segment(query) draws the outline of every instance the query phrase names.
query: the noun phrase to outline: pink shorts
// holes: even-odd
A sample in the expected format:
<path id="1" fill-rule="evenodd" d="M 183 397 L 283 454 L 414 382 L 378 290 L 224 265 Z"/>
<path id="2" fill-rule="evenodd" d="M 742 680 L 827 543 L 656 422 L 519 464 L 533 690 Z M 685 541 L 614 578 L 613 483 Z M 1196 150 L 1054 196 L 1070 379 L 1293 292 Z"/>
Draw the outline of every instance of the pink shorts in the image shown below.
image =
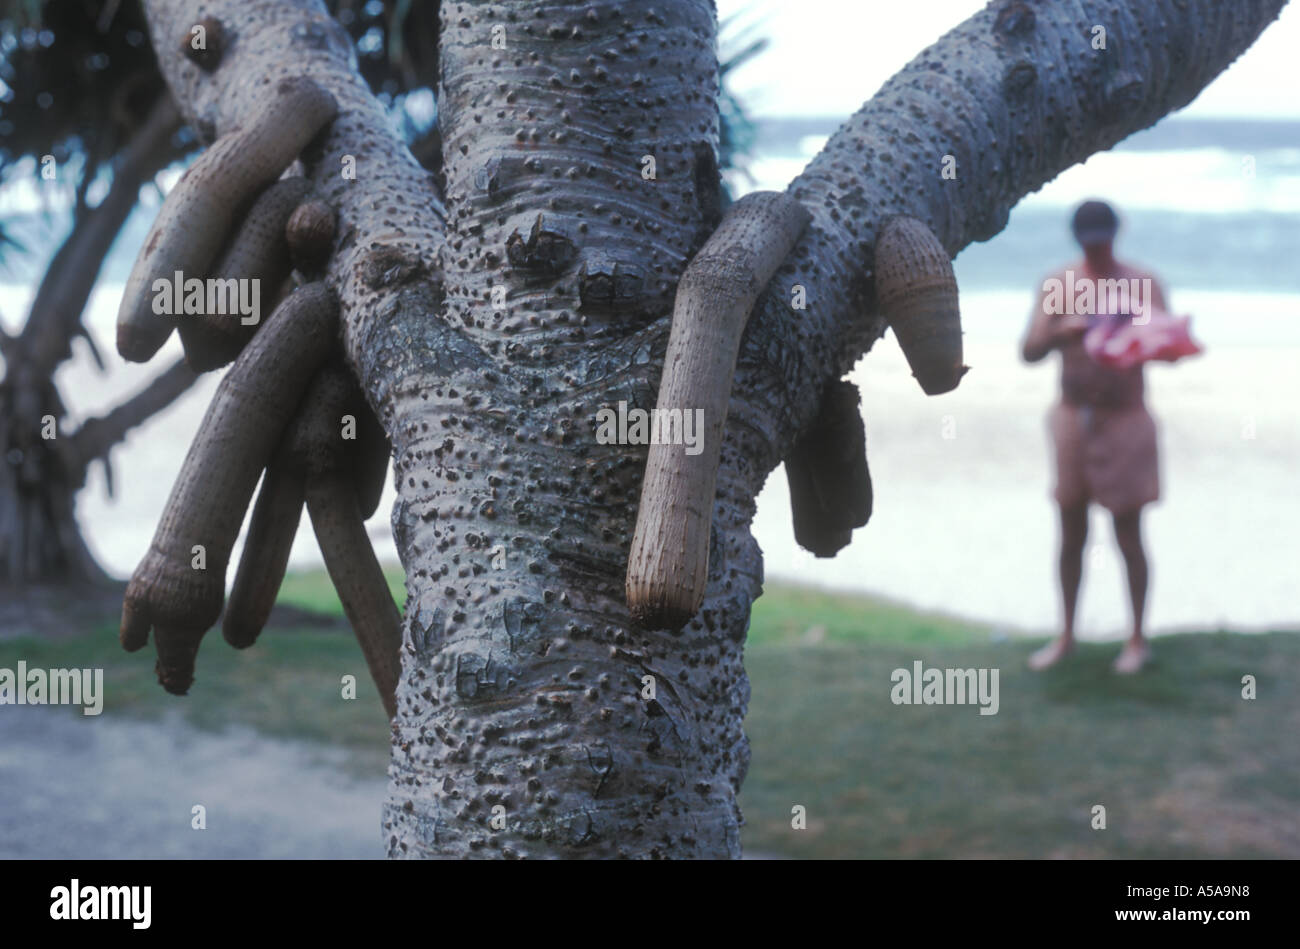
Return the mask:
<path id="1" fill-rule="evenodd" d="M 1060 402 L 1049 413 L 1049 427 L 1054 441 L 1056 469 L 1055 500 L 1062 506 L 1076 506 L 1092 500 L 1117 514 L 1129 513 L 1160 497 L 1156 424 L 1143 404 L 1122 408 L 1083 407 Z"/>

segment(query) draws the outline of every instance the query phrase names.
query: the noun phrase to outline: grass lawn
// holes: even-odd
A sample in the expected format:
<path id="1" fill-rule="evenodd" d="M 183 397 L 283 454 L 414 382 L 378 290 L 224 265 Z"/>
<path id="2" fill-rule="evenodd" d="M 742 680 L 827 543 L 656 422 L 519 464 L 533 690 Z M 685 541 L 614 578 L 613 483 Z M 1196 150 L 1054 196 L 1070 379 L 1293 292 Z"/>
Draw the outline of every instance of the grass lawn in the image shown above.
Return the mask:
<path id="1" fill-rule="evenodd" d="M 742 795 L 747 850 L 791 857 L 1300 857 L 1300 638 L 1293 633 L 1177 635 L 1156 640 L 1157 662 L 1139 677 L 1120 679 L 1108 670 L 1118 646 L 1084 645 L 1066 666 L 1037 676 L 1023 667 L 1029 643 L 994 640 L 989 629 L 952 618 L 923 614 L 878 599 L 772 585 L 754 607 L 747 659 L 753 693 L 747 723 L 754 757 Z M 117 647 L 114 617 L 83 637 L 0 641 L 0 667 L 13 668 L 19 658 L 34 666 L 103 666 L 108 709 L 154 718 L 178 707 L 197 726 L 214 729 L 233 721 L 272 734 L 341 744 L 351 749 L 357 772 L 381 776 L 387 760 L 387 725 L 357 645 L 346 627 L 271 628 L 250 651 L 229 650 L 212 631 L 200 653 L 195 686 L 185 700 L 166 695 L 154 680 L 152 647 L 130 656 Z M 984 717 L 972 706 L 896 706 L 890 702 L 891 672 L 920 660 L 925 666 L 999 669 L 1000 709 Z M 281 602 L 325 612 L 342 612 L 323 571 L 287 577 Z M 358 701 L 340 701 L 340 678 L 357 676 Z M 1241 697 L 1243 675 L 1255 675 L 1259 697 L 1250 702 Z M 791 829 L 793 805 L 806 807 L 807 829 Z M 1092 807 L 1106 807 L 1106 830 L 1092 830 Z M 403 598 L 400 570 L 389 576 L 397 599 Z"/>
<path id="2" fill-rule="evenodd" d="M 748 848 L 799 857 L 1300 857 L 1300 637 L 1282 633 L 1246 636 L 1220 633 L 1163 637 L 1156 642 L 1158 662 L 1137 678 L 1116 678 L 1108 668 L 1118 646 L 1083 645 L 1069 665 L 1043 675 L 1025 669 L 1026 645 L 972 640 L 956 646 L 887 641 L 865 631 L 858 642 L 835 642 L 815 648 L 773 643 L 754 646 L 747 656 L 753 692 L 747 722 L 754 758 L 742 795 Z M 926 666 L 999 668 L 1000 710 L 982 717 L 975 706 L 896 706 L 890 702 L 891 672 L 918 659 Z M 1248 673 L 1257 678 L 1258 699 L 1242 700 L 1240 681 Z M 807 830 L 790 829 L 793 804 L 807 807 Z M 1106 808 L 1106 830 L 1091 829 L 1091 810 L 1098 803 Z"/>

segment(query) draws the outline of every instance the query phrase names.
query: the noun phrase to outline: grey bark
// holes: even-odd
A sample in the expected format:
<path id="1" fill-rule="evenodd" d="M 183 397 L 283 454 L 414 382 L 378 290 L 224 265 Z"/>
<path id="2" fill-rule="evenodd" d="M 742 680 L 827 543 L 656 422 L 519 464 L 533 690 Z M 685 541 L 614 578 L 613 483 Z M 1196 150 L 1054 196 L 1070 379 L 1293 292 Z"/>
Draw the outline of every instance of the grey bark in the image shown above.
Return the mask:
<path id="1" fill-rule="evenodd" d="M 822 393 L 882 332 L 871 289 L 872 247 L 879 222 L 906 213 L 928 224 L 950 253 L 1000 230 L 1014 201 L 1070 165 L 1186 103 L 1274 18 L 1282 2 L 994 3 L 922 53 L 844 126 L 789 189 L 814 220 L 751 320 L 739 357 L 715 494 L 707 592 L 702 610 L 679 632 L 636 628 L 623 601 L 623 581 L 645 448 L 595 443 L 595 410 L 608 404 L 653 408 L 676 280 L 713 225 L 717 124 L 714 8 L 707 0 L 590 3 L 552 7 L 524 1 L 442 3 L 440 114 L 447 202 L 400 142 L 358 77 L 344 35 L 311 0 L 149 0 L 154 44 L 176 98 L 199 127 L 221 132 L 255 111 L 266 87 L 287 76 L 307 75 L 334 94 L 341 112 L 306 168 L 320 195 L 338 210 L 342 237 L 326 277 L 342 300 L 344 350 L 392 440 L 399 494 L 392 521 L 409 591 L 385 832 L 390 855 L 736 857 L 740 851 L 737 795 L 750 755 L 741 724 L 750 693 L 740 658 L 751 604 L 762 586 L 761 556 L 748 530 L 758 489 L 816 415 Z M 231 40 L 217 70 L 203 73 L 174 50 L 199 8 L 221 19 Z M 1093 24 L 1110 24 L 1111 50 L 1101 55 L 1088 44 Z M 792 285 L 808 289 L 808 310 L 790 311 Z M 956 181 L 939 176 L 945 153 L 957 158 Z M 344 156 L 356 158 L 356 180 L 339 175 Z M 656 178 L 642 177 L 645 155 L 656 158 Z M 643 676 L 654 676 L 655 698 L 643 697 Z"/>

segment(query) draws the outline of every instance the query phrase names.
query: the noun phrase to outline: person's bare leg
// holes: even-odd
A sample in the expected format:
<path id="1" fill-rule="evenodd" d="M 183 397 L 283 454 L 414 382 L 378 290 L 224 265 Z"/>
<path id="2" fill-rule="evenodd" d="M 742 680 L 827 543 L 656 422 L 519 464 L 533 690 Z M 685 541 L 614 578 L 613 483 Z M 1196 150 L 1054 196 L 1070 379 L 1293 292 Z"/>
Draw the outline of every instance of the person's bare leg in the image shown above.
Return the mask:
<path id="1" fill-rule="evenodd" d="M 1046 669 L 1066 656 L 1073 649 L 1075 613 L 1082 575 L 1083 553 L 1087 538 L 1088 522 L 1088 507 L 1085 503 L 1060 507 L 1061 541 L 1059 560 L 1059 580 L 1061 588 L 1063 612 L 1063 629 L 1061 635 L 1031 655 L 1028 666 L 1036 670 Z"/>
<path id="2" fill-rule="evenodd" d="M 1149 579 L 1149 568 L 1142 542 L 1140 524 L 1141 509 L 1124 514 L 1115 514 L 1114 519 L 1116 539 L 1125 562 L 1130 596 L 1133 622 L 1131 634 L 1115 663 L 1115 671 L 1128 674 L 1139 671 L 1149 658 L 1150 650 L 1143 631 L 1145 605 Z"/>

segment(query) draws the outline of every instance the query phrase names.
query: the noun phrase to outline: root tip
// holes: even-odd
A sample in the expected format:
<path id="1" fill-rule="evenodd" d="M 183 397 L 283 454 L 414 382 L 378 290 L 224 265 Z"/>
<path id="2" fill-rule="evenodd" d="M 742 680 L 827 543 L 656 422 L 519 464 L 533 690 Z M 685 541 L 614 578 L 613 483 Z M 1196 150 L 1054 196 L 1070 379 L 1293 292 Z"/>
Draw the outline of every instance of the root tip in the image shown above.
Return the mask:
<path id="1" fill-rule="evenodd" d="M 147 613 L 134 607 L 129 601 L 124 601 L 119 631 L 119 641 L 123 649 L 128 652 L 134 652 L 144 647 L 148 641 L 148 636 L 151 626 Z"/>
<path id="2" fill-rule="evenodd" d="M 193 667 L 186 668 L 170 667 L 164 666 L 161 661 L 156 663 L 155 669 L 160 685 L 170 694 L 181 696 L 187 695 L 188 691 L 194 680 Z"/>

